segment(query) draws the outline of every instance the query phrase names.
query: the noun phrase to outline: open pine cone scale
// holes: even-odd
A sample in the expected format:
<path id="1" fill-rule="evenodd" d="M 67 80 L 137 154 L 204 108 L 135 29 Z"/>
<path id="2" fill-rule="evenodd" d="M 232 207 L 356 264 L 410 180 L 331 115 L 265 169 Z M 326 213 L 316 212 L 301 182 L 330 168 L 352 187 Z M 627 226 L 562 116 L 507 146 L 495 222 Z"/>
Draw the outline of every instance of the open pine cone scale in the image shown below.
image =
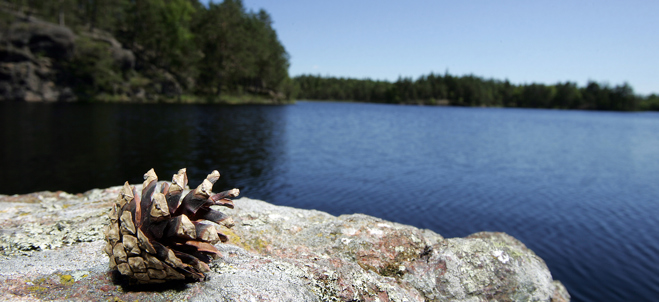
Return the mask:
<path id="1" fill-rule="evenodd" d="M 110 224 L 106 230 L 106 243 L 105 251 L 109 256 L 110 269 L 115 269 L 135 283 L 159 283 L 169 280 L 190 278 L 196 280 L 204 280 L 206 272 L 210 271 L 208 263 L 220 255 L 214 244 L 228 241 L 228 237 L 218 231 L 216 226 L 208 221 L 229 227 L 233 225 L 232 219 L 225 214 L 209 207 L 215 205 L 233 208 L 233 201 L 229 199 L 239 196 L 239 189 L 233 189 L 215 194 L 211 192 L 213 184 L 220 178 L 219 172 L 214 171 L 196 188 L 181 198 L 188 182 L 186 169 L 181 169 L 173 177 L 171 185 L 165 182 L 157 193 L 158 178 L 152 168 L 144 176 L 143 190 L 140 194 L 126 182 L 109 214 Z"/>

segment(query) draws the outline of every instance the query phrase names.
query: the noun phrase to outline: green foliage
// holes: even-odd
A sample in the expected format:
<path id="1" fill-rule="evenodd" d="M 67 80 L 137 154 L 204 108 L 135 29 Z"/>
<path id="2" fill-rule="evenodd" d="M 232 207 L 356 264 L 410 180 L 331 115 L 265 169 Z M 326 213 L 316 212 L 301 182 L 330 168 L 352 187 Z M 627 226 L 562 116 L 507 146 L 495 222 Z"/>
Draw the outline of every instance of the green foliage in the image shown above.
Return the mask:
<path id="1" fill-rule="evenodd" d="M 225 93 L 234 96 L 245 94 L 257 96 L 252 99 L 268 99 L 279 101 L 293 98 L 298 90 L 297 84 L 288 77 L 289 57 L 272 26 L 271 17 L 263 10 L 256 12 L 246 11 L 241 0 L 227 0 L 218 4 L 212 2 L 206 7 L 197 0 L 23 0 L 14 0 L 10 3 L 18 11 L 29 11 L 40 18 L 71 27 L 78 33 L 89 32 L 96 34 L 101 30 L 111 34 L 135 55 L 136 79 L 125 78 L 131 82 L 124 85 L 133 88 L 147 89 L 147 94 L 151 95 L 164 93 L 156 88 L 165 77 L 168 82 L 174 81 L 178 95 L 198 94 L 202 100 L 216 98 Z M 116 80 L 111 76 L 118 74 L 108 61 L 101 47 L 92 45 L 90 41 L 83 41 L 77 58 L 69 66 L 72 73 L 82 78 L 75 79 L 77 93 L 84 98 L 102 93 L 111 95 L 107 87 Z M 92 62 L 93 58 L 103 58 L 98 62 Z M 92 64 L 87 67 L 83 62 Z M 144 79 L 151 79 L 147 84 Z"/>
<path id="2" fill-rule="evenodd" d="M 76 44 L 76 54 L 73 59 L 69 62 L 64 63 L 64 81 L 73 86 L 76 94 L 83 99 L 94 99 L 95 96 L 102 93 L 109 94 L 115 94 L 123 82 L 122 72 L 113 59 L 106 44 L 102 42 L 93 41 L 92 39 L 82 36 L 77 39 Z"/>
<path id="3" fill-rule="evenodd" d="M 556 92 L 554 104 L 554 108 L 565 109 L 575 109 L 579 107 L 583 97 L 580 90 L 575 83 L 566 82 L 564 83 L 559 83 L 555 85 Z"/>
<path id="4" fill-rule="evenodd" d="M 643 99 L 635 95 L 632 88 L 627 84 L 611 87 L 593 82 L 581 89 L 574 83 L 566 82 L 553 85 L 532 84 L 524 85 L 513 85 L 508 80 L 504 81 L 485 79 L 471 75 L 458 77 L 449 74 L 439 75 L 432 74 L 413 80 L 409 78 L 400 78 L 395 82 L 378 81 L 303 75 L 294 78 L 301 88 L 299 99 L 375 102 L 385 103 L 472 106 L 518 107 L 529 108 L 585 109 L 628 111 L 635 110 L 658 110 L 650 108 L 659 108 L 659 102 L 656 95 Z"/>
<path id="5" fill-rule="evenodd" d="M 118 25 L 125 6 L 131 0 L 86 0 L 82 1 L 78 0 L 11 0 L 6 2 L 16 10 L 31 15 L 36 16 L 47 21 L 70 27 L 79 30 L 85 29 L 90 30 L 97 28 L 112 32 Z"/>
<path id="6" fill-rule="evenodd" d="M 387 93 L 393 85 L 391 83 L 383 81 L 376 81 L 369 79 L 363 80 L 331 77 L 325 78 L 319 76 L 305 75 L 293 78 L 300 90 L 298 97 L 300 99 L 334 100 L 345 101 L 383 102 L 388 100 Z"/>
<path id="7" fill-rule="evenodd" d="M 642 110 L 646 110 L 659 111 L 659 95 L 653 94 L 652 94 L 639 101 L 639 109 Z"/>
<path id="8" fill-rule="evenodd" d="M 143 65 L 148 64 L 165 70 L 177 76 L 181 79 L 195 75 L 194 66 L 199 56 L 196 51 L 192 33 L 190 29 L 190 23 L 196 10 L 188 0 L 143 0 L 130 2 L 126 7 L 124 26 L 117 34 L 120 41 L 134 51 Z"/>
<path id="9" fill-rule="evenodd" d="M 284 99 L 288 101 L 293 101 L 297 99 L 300 92 L 300 85 L 295 81 L 287 76 L 282 82 L 280 86 L 281 86 L 281 92 L 285 95 Z"/>
<path id="10" fill-rule="evenodd" d="M 208 9 L 200 12 L 195 19 L 194 30 L 197 34 L 197 44 L 204 55 L 199 64 L 199 75 L 196 82 L 198 91 L 203 94 L 212 95 L 220 95 L 224 93 L 240 93 L 247 92 L 255 94 L 269 94 L 287 89 L 287 98 L 291 97 L 294 91 L 287 82 L 288 76 L 288 56 L 271 25 L 272 21 L 269 15 L 263 9 L 257 13 L 246 12 L 241 1 L 237 0 L 227 0 L 219 4 L 210 3 Z"/>

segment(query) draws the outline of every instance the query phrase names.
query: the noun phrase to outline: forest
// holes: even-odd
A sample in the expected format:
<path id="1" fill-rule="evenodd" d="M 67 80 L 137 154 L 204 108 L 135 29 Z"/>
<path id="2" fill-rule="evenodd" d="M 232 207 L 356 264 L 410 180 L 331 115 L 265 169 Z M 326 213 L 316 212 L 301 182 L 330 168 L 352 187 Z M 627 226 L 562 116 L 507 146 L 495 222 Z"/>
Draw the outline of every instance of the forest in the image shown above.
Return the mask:
<path id="1" fill-rule="evenodd" d="M 5 8 L 70 28 L 77 34 L 74 59 L 61 65 L 68 75 L 76 93 L 82 99 L 93 99 L 103 96 L 110 101 L 124 85 L 133 90 L 135 86 L 148 88 L 150 84 L 165 76 L 175 86 L 177 98 L 211 98 L 247 95 L 286 100 L 294 98 L 294 84 L 288 75 L 289 57 L 272 26 L 272 19 L 264 9 L 257 12 L 246 10 L 241 0 L 227 0 L 206 5 L 197 0 L 14 0 L 0 2 Z M 115 65 L 105 43 L 115 39 L 134 54 L 134 67 L 127 70 Z M 10 18 L 5 14 L 2 19 Z"/>
<path id="2" fill-rule="evenodd" d="M 439 75 L 431 73 L 415 79 L 401 77 L 396 82 L 380 81 L 368 79 L 357 79 L 303 75 L 293 78 L 300 87 L 299 99 L 349 101 L 402 104 L 505 107 L 606 110 L 624 111 L 647 110 L 659 110 L 659 96 L 655 94 L 644 96 L 635 95 L 631 86 L 626 83 L 614 86 L 592 82 L 583 87 L 571 82 L 557 83 L 553 85 L 533 84 L 514 85 L 507 80 L 503 81 L 478 77 L 473 75 L 455 76 L 449 74 Z"/>
<path id="3" fill-rule="evenodd" d="M 140 98 L 150 101 L 245 103 L 288 103 L 296 99 L 370 102 L 402 104 L 608 110 L 624 111 L 659 110 L 659 95 L 643 96 L 637 95 L 628 83 L 612 86 L 605 83 L 589 82 L 583 88 L 572 82 L 552 84 L 514 84 L 506 80 L 488 79 L 473 75 L 429 74 L 416 78 L 400 77 L 396 82 L 314 75 L 288 76 L 289 56 L 274 30 L 272 18 L 264 9 L 257 12 L 246 9 L 241 0 L 227 0 L 217 3 L 211 1 L 206 5 L 197 0 L 13 0 L 0 2 L 0 23 L 12 25 L 16 18 L 4 12 L 9 11 L 19 12 L 21 16 L 31 16 L 72 29 L 77 34 L 73 59 L 56 61 L 53 65 L 59 69 L 54 84 L 71 87 L 78 100 L 95 101 L 135 101 Z M 25 57 L 24 52 L 2 41 L 0 52 Z M 108 43 L 120 44 L 120 50 L 129 52 L 129 62 L 117 60 L 117 49 L 108 49 Z M 48 64 L 42 64 L 31 69 L 50 68 Z M 40 53 L 29 59 L 38 63 Z M 12 79 L 21 84 L 29 79 Z M 2 66 L 18 66 L 14 61 Z"/>

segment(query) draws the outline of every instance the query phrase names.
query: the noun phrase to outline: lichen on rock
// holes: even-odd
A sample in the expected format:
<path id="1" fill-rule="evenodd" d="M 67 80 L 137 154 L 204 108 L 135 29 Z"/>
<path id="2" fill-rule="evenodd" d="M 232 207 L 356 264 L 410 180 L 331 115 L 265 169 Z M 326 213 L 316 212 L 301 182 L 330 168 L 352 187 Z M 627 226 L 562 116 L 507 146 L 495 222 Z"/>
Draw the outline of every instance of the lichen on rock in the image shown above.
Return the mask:
<path id="1" fill-rule="evenodd" d="M 211 207 L 233 217 L 233 228 L 218 227 L 228 238 L 227 243 L 214 245 L 222 255 L 209 264 L 208 281 L 187 284 L 179 288 L 141 289 L 134 291 L 111 278 L 108 269 L 108 257 L 101 251 L 106 242 L 100 237 L 91 242 L 62 242 L 61 247 L 47 246 L 37 249 L 3 251 L 4 257 L 0 257 L 0 299 L 60 300 L 75 296 L 82 300 L 161 300 L 228 301 L 272 300 L 281 301 L 498 301 L 569 301 L 570 297 L 564 286 L 553 278 L 544 261 L 514 238 L 503 233 L 482 232 L 463 238 L 445 238 L 435 232 L 395 223 L 362 214 L 335 216 L 316 210 L 305 210 L 273 205 L 263 201 L 240 197 L 233 208 Z M 65 225 L 76 225 L 83 232 L 100 228 L 108 223 L 106 214 L 123 187 L 113 187 L 77 195 L 44 192 L 15 196 L 0 196 L 0 222 L 5 242 L 27 242 L 27 236 L 16 237 L 24 231 L 21 227 L 26 221 L 48 229 L 56 229 L 59 221 L 69 221 Z M 61 284 L 62 276 L 73 276 L 66 284 Z"/>
<path id="2" fill-rule="evenodd" d="M 23 195 L 7 196 L 0 197 L 0 204 L 3 208 L 0 212 L 0 255 L 27 255 L 32 252 L 54 249 L 78 243 L 102 240 L 104 223 L 101 221 L 104 214 L 97 204 L 109 204 L 110 196 L 112 189 L 89 191 L 83 198 L 63 192 L 42 192 Z"/>

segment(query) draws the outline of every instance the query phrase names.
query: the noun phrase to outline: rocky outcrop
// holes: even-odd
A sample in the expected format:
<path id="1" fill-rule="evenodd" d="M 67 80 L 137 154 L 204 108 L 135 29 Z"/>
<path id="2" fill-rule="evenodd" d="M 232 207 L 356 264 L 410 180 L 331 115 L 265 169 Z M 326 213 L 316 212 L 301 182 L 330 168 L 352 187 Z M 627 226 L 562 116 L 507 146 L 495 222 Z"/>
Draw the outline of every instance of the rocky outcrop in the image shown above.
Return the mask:
<path id="1" fill-rule="evenodd" d="M 26 20 L 26 22 L 16 22 L 10 25 L 0 36 L 0 100 L 45 101 L 75 100 L 75 97 L 70 87 L 63 86 L 58 83 L 58 71 L 54 63 L 70 60 L 74 54 L 74 44 L 75 36 L 71 30 L 67 28 L 44 22 Z"/>
<path id="2" fill-rule="evenodd" d="M 15 21 L 0 30 L 0 101 L 19 101 L 38 102 L 73 101 L 84 98 L 131 100 L 145 100 L 157 99 L 160 94 L 171 98 L 181 94 L 182 90 L 177 81 L 168 73 L 151 66 L 147 73 L 159 76 L 149 79 L 140 77 L 136 80 L 124 75 L 136 75 L 128 71 L 133 71 L 136 66 L 136 58 L 132 51 L 124 48 L 112 35 L 97 29 L 91 31 L 83 31 L 76 35 L 68 28 L 34 18 L 17 15 Z M 97 90 L 90 94 L 89 87 Z M 93 95 L 97 92 L 103 96 Z"/>
<path id="3" fill-rule="evenodd" d="M 120 186 L 76 195 L 46 192 L 15 196 L 0 196 L 0 255 L 0 298 L 8 300 L 112 300 L 280 301 L 569 301 L 569 295 L 560 282 L 553 280 L 543 260 L 517 240 L 503 233 L 479 233 L 463 238 L 445 238 L 431 231 L 399 224 L 360 214 L 333 216 L 323 212 L 272 205 L 262 201 L 242 198 L 235 201 L 236 209 L 219 209 L 233 216 L 235 227 L 222 230 L 230 239 L 228 243 L 216 245 L 224 256 L 211 263 L 210 281 L 134 288 L 109 271 L 107 257 L 102 250 L 104 245 L 102 229 L 107 223 L 106 215 Z"/>
<path id="4" fill-rule="evenodd" d="M 93 40 L 105 43 L 107 44 L 108 50 L 112 57 L 115 63 L 124 71 L 131 70 L 135 68 L 135 62 L 136 58 L 132 51 L 127 49 L 123 48 L 122 44 L 119 42 L 110 34 L 97 29 L 92 30 L 94 31 L 88 32 L 84 32 L 80 34 Z"/>

